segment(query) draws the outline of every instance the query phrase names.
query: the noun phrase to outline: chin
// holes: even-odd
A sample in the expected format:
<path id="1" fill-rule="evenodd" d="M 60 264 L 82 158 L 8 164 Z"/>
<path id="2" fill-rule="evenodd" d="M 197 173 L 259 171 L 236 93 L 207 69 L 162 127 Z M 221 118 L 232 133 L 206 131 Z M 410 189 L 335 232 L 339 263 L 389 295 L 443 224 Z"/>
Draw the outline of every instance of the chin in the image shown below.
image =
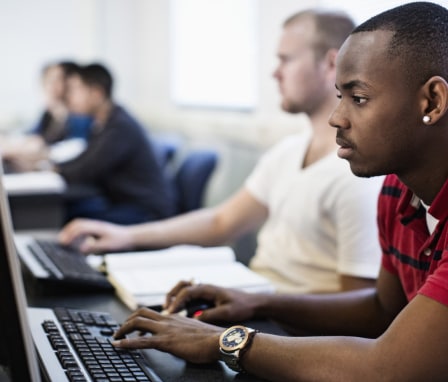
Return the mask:
<path id="1" fill-rule="evenodd" d="M 74 114 L 81 115 L 88 115 L 87 111 L 85 109 L 81 108 L 70 108 L 70 112 Z"/>
<path id="2" fill-rule="evenodd" d="M 363 178 L 367 178 L 384 175 L 384 172 L 376 171 L 372 169 L 369 169 L 365 167 L 356 166 L 351 163 L 350 162 L 350 167 L 352 172 L 355 176 Z"/>
<path id="3" fill-rule="evenodd" d="M 297 105 L 290 102 L 288 102 L 284 101 L 281 105 L 283 111 L 288 112 L 286 113 L 294 114 L 301 113 L 302 111 L 302 109 Z"/>

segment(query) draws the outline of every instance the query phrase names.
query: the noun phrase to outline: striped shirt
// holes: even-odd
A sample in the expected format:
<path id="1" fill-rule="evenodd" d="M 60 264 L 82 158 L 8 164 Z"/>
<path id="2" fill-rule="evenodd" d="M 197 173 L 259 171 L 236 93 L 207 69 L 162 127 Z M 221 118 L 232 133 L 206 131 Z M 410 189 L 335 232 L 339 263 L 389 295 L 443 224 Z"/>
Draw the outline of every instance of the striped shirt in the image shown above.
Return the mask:
<path id="1" fill-rule="evenodd" d="M 378 211 L 378 224 L 381 246 L 383 255 L 382 264 L 385 269 L 399 277 L 405 293 L 409 302 L 417 294 L 422 294 L 448 306 L 448 179 L 429 208 L 428 213 L 438 220 L 433 232 L 429 233 L 426 217 L 426 211 L 419 198 L 393 175 L 389 175 L 385 179 L 379 200 Z"/>

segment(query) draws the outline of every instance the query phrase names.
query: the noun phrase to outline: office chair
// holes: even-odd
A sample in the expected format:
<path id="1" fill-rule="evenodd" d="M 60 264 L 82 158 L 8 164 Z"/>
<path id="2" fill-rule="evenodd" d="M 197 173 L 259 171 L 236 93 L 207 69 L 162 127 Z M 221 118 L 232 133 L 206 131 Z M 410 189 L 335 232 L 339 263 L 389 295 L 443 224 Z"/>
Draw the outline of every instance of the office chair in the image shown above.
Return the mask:
<path id="1" fill-rule="evenodd" d="M 178 213 L 182 213 L 197 209 L 201 207 L 203 203 L 203 198 L 205 194 L 206 186 L 217 164 L 218 156 L 216 152 L 209 150 L 198 149 L 189 152 L 183 160 L 174 176 L 174 186 L 177 194 L 178 204 Z"/>
<path id="2" fill-rule="evenodd" d="M 164 170 L 173 159 L 179 147 L 179 143 L 173 140 L 160 138 L 156 138 L 152 137 L 151 140 L 155 155 L 159 163 Z"/>

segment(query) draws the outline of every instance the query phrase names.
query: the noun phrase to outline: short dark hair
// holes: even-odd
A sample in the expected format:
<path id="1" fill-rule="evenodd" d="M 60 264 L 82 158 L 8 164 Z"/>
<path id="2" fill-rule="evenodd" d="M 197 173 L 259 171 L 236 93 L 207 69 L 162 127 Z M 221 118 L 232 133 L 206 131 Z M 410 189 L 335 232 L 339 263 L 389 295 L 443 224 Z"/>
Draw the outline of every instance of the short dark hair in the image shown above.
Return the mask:
<path id="1" fill-rule="evenodd" d="M 315 34 L 313 47 L 317 58 L 321 58 L 331 49 L 339 49 L 343 43 L 355 27 L 354 23 L 350 16 L 344 12 L 340 11 L 332 11 L 320 9 L 309 9 L 295 13 L 286 19 L 283 25 L 285 27 L 305 18 L 309 18 L 313 20 L 315 24 Z"/>
<path id="2" fill-rule="evenodd" d="M 56 64 L 56 65 L 60 66 L 63 70 L 65 76 L 67 77 L 74 73 L 78 72 L 80 67 L 76 62 L 70 61 L 62 61 Z"/>
<path id="3" fill-rule="evenodd" d="M 56 67 L 60 67 L 62 70 L 65 77 L 67 77 L 74 73 L 78 72 L 78 71 L 80 67 L 76 62 L 67 60 L 65 61 L 57 61 L 48 63 L 43 67 L 41 72 L 42 76 L 45 76 L 50 69 Z"/>
<path id="4" fill-rule="evenodd" d="M 422 84 L 436 74 L 448 80 L 448 10 L 440 5 L 428 2 L 415 2 L 399 6 L 377 15 L 366 21 L 356 28 L 351 34 L 381 30 L 393 32 L 387 52 L 388 56 L 391 60 L 398 59 L 402 62 L 405 73 L 410 78 L 415 78 Z"/>
<path id="5" fill-rule="evenodd" d="M 111 74 L 109 70 L 103 65 L 99 63 L 93 63 L 85 66 L 81 66 L 77 73 L 85 84 L 89 86 L 94 86 L 98 87 L 103 90 L 106 97 L 110 99 L 112 97 L 113 79 Z"/>

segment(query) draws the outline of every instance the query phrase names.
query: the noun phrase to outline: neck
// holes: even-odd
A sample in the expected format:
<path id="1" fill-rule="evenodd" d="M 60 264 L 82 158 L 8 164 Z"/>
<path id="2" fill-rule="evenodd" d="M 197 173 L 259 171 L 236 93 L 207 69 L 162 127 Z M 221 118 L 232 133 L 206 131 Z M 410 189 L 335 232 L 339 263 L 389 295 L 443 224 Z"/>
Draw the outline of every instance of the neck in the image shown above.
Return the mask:
<path id="1" fill-rule="evenodd" d="M 93 117 L 95 121 L 95 124 L 100 126 L 104 125 L 108 118 L 113 107 L 113 104 L 111 100 L 107 99 L 106 99 L 97 105 L 93 114 Z"/>
<path id="2" fill-rule="evenodd" d="M 304 168 L 318 161 L 338 148 L 337 147 L 335 139 L 335 130 L 329 125 L 328 121 L 331 113 L 334 109 L 338 100 L 335 97 L 335 101 L 330 101 L 322 103 L 320 107 L 314 112 L 309 114 L 312 130 L 312 137 L 305 156 L 302 166 Z"/>
<path id="3" fill-rule="evenodd" d="M 435 126 L 428 129 L 424 130 L 424 134 L 420 137 L 420 146 L 418 156 L 412 151 L 406 161 L 402 165 L 401 169 L 396 169 L 396 173 L 400 180 L 405 184 L 421 199 L 427 204 L 430 205 L 438 194 L 448 178 L 448 152 L 446 148 L 448 145 L 448 133 L 446 129 L 448 123 L 442 125 L 444 127 Z"/>
<path id="4" fill-rule="evenodd" d="M 54 103 L 53 105 L 49 106 L 48 105 L 48 110 L 52 117 L 58 121 L 63 121 L 67 118 L 68 114 L 67 108 L 66 108 L 64 104 L 60 103 Z"/>
<path id="5" fill-rule="evenodd" d="M 400 180 L 405 184 L 412 190 L 414 194 L 418 196 L 425 204 L 430 205 L 433 201 L 442 188 L 448 178 L 448 172 L 425 171 L 419 174 L 415 174 L 415 173 L 411 176 L 399 176 Z"/>
<path id="6" fill-rule="evenodd" d="M 335 129 L 330 126 L 328 122 L 331 114 L 336 107 L 338 102 L 338 100 L 332 94 L 331 98 L 327 98 L 326 102 L 323 102 L 318 109 L 308 115 L 311 123 L 313 134 L 313 141 L 319 142 L 319 146 L 323 146 L 328 148 L 328 151 L 332 151 L 337 147 L 335 139 L 336 134 Z"/>

